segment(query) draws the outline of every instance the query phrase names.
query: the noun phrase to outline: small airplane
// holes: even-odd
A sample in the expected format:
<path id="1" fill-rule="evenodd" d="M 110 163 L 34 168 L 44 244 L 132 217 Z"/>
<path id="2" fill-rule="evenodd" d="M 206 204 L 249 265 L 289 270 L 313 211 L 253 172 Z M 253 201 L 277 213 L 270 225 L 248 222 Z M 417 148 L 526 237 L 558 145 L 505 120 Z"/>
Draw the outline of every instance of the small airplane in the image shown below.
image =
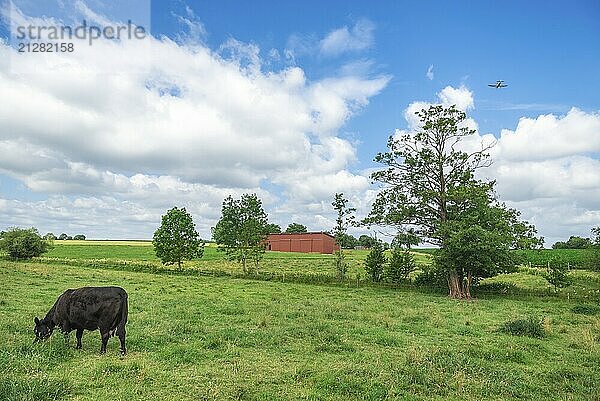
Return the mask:
<path id="1" fill-rule="evenodd" d="M 509 86 L 503 82 L 505 81 L 501 80 L 497 80 L 495 84 L 488 84 L 489 87 L 498 88 L 496 89 L 501 88 Z"/>

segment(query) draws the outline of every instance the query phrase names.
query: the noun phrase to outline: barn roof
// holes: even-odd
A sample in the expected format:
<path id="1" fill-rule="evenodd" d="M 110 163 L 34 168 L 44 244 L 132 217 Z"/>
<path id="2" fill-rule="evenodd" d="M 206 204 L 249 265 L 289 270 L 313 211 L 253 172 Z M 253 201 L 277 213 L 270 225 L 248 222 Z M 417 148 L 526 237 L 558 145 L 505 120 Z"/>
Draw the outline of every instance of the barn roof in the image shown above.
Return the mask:
<path id="1" fill-rule="evenodd" d="M 315 232 L 297 233 L 285 233 L 287 232 L 269 234 L 269 236 L 289 235 L 325 235 L 331 238 L 335 239 L 336 238 L 332 235 L 326 232 L 321 232 L 323 231 L 319 232 Z"/>

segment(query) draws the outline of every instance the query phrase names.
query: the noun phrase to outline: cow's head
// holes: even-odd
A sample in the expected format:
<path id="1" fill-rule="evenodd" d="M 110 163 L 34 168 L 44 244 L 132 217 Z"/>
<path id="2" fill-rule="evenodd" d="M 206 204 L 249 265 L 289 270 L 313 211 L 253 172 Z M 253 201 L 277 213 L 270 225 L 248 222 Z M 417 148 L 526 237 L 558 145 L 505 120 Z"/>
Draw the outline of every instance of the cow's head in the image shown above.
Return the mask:
<path id="1" fill-rule="evenodd" d="M 34 321 L 35 323 L 34 332 L 36 336 L 34 342 L 42 341 L 47 339 L 51 336 L 54 327 L 43 319 L 41 320 L 35 317 Z"/>

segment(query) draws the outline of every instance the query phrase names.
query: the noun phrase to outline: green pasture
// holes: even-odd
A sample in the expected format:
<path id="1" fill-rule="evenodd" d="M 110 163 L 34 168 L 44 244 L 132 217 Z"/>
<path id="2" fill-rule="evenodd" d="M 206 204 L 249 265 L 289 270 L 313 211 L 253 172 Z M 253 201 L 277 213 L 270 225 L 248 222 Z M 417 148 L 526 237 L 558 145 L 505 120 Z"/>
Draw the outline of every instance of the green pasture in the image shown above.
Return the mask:
<path id="1" fill-rule="evenodd" d="M 83 244 L 57 242 L 47 257 L 27 262 L 0 261 L 0 367 L 0 400 L 292 400 L 467 400 L 546 399 L 598 400 L 600 392 L 600 273 L 582 270 L 571 271 L 572 285 L 556 295 L 551 292 L 539 268 L 524 266 L 516 272 L 483 281 L 490 291 L 478 291 L 474 301 L 453 301 L 443 293 L 413 287 L 393 288 L 352 281 L 309 284 L 293 280 L 292 273 L 333 275 L 333 261 L 330 255 L 267 253 L 260 268 L 269 272 L 289 272 L 292 278 L 267 280 L 233 275 L 240 268 L 213 248 L 207 248 L 203 259 L 187 262 L 181 274 L 160 266 L 148 244 L 87 242 Z M 120 285 L 129 292 L 128 355 L 123 358 L 118 355 L 118 339 L 111 339 L 107 355 L 99 355 L 100 341 L 98 331 L 84 333 L 82 350 L 74 350 L 74 333 L 68 346 L 58 332 L 46 343 L 33 345 L 33 317 L 44 315 L 63 290 L 87 285 Z M 546 335 L 542 338 L 514 336 L 499 331 L 506 321 L 531 318 L 543 325 Z M 348 251 L 354 274 L 360 274 L 367 251 Z M 420 266 L 429 262 L 427 255 L 417 255 Z M 506 287 L 520 291 L 502 293 Z M 225 269 L 225 274 L 207 274 Z"/>

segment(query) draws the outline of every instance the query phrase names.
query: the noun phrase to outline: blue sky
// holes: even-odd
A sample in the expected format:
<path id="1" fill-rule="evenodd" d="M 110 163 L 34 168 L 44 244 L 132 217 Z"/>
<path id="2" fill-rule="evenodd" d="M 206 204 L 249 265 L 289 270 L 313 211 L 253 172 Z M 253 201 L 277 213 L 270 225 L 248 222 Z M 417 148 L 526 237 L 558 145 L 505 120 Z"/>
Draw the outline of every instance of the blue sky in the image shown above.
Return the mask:
<path id="1" fill-rule="evenodd" d="M 14 2 L 24 19 L 51 17 L 65 21 L 97 18 L 104 21 L 142 20 L 154 37 L 150 53 L 138 53 L 141 43 L 124 44 L 128 49 L 97 45 L 93 54 L 61 55 L 69 69 L 46 69 L 43 74 L 23 71 L 54 61 L 31 56 L 17 58 L 14 46 L 2 45 L 6 63 L 0 63 L 0 89 L 13 97 L 0 108 L 0 143 L 5 156 L 0 162 L 0 226 L 35 225 L 43 231 L 80 231 L 97 238 L 149 238 L 162 212 L 172 204 L 182 204 L 194 211 L 197 224 L 205 237 L 218 215 L 220 200 L 228 193 L 259 192 L 274 222 L 285 225 L 298 220 L 319 231 L 331 224 L 330 198 L 333 190 L 344 190 L 364 214 L 376 191 L 367 178 L 374 154 L 385 149 L 386 138 L 397 129 L 411 129 L 405 113 L 423 102 L 462 102 L 480 137 L 497 137 L 496 167 L 485 176 L 497 180 L 500 198 L 522 211 L 551 242 L 574 234 L 587 235 L 591 226 L 600 224 L 600 172 L 589 171 L 600 165 L 600 45 L 600 4 L 596 1 L 509 2 L 375 1 L 280 2 L 266 1 L 140 1 L 127 9 L 114 2 L 69 0 L 42 3 L 24 0 Z M 247 138 L 274 149 L 257 149 L 240 146 Z M 510 85 L 500 91 L 486 86 L 500 78 Z M 268 114 L 290 120 L 271 124 Z M 32 110 L 37 104 L 45 110 L 41 115 Z M 89 140 L 81 140 L 81 132 L 89 131 Z M 29 155 L 35 155 L 29 164 L 21 162 Z M 171 155 L 160 154 L 160 149 L 171 149 Z M 0 32 L 8 40 L 6 25 Z M 311 117 L 324 121 L 308 124 Z"/>
<path id="2" fill-rule="evenodd" d="M 154 34 L 172 36 L 180 32 L 181 26 L 171 13 L 184 14 L 186 4 L 194 10 L 207 30 L 207 43 L 214 49 L 231 37 L 244 42 L 255 43 L 267 51 L 272 48 L 282 50 L 287 46 L 291 35 L 321 38 L 332 30 L 366 18 L 374 23 L 374 44 L 364 51 L 331 58 L 309 53 L 295 58 L 312 80 L 335 72 L 343 63 L 358 60 L 372 60 L 376 70 L 393 75 L 393 80 L 381 94 L 371 100 L 369 107 L 347 124 L 346 129 L 370 137 L 382 138 L 404 123 L 402 114 L 407 104 L 417 99 L 432 100 L 437 92 L 446 85 L 458 86 L 463 83 L 473 90 L 480 106 L 473 113 L 483 131 L 497 133 L 503 128 L 514 128 L 519 117 L 551 112 L 567 112 L 574 104 L 584 110 L 598 110 L 600 106 L 600 46 L 600 4 L 596 1 L 504 1 L 453 1 L 329 1 L 277 2 L 267 1 L 245 2 L 233 1 L 209 2 L 153 1 L 152 6 L 152 30 Z M 511 88 L 500 91 L 488 89 L 486 84 L 504 78 Z M 424 75 L 432 63 L 435 78 L 430 82 Z M 374 150 L 368 142 L 362 149 L 367 157 Z"/>

